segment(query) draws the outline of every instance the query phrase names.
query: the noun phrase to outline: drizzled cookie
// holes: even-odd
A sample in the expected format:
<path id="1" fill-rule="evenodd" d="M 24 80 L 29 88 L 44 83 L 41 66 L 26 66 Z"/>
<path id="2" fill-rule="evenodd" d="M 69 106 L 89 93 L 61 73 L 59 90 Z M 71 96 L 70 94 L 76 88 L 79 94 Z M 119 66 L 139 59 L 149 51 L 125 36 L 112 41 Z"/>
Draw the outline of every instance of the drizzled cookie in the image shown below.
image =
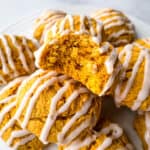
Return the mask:
<path id="1" fill-rule="evenodd" d="M 142 47 L 145 47 L 144 44 L 140 43 L 144 40 L 139 40 L 131 44 L 127 45 L 123 47 L 121 47 L 117 49 L 119 53 L 119 58 L 122 63 L 124 70 L 121 75 L 121 80 L 118 84 L 115 90 L 115 100 L 118 105 L 125 105 L 132 109 L 133 111 L 138 110 L 149 111 L 150 109 L 150 82 L 149 78 L 150 70 L 150 49 L 144 48 Z"/>
<path id="2" fill-rule="evenodd" d="M 22 81 L 26 79 L 28 77 L 23 77 L 15 79 L 11 82 L 5 87 L 1 90 L 0 95 L 0 137 L 5 141 L 7 145 L 14 149 L 21 150 L 32 149 L 36 149 L 38 148 L 39 150 L 43 148 L 43 144 L 39 141 L 37 137 L 26 130 L 21 128 L 15 117 L 16 107 L 17 102 L 16 99 L 16 93 L 18 88 L 22 82 Z"/>
<path id="3" fill-rule="evenodd" d="M 80 83 L 65 75 L 59 74 L 53 71 L 50 72 L 46 71 L 38 70 L 33 74 L 25 81 L 22 84 L 18 91 L 17 96 L 18 103 L 17 105 L 18 109 L 16 115 L 22 128 L 26 128 L 27 129 L 39 137 L 42 142 L 46 144 L 50 142 L 57 143 L 68 143 L 78 136 L 78 135 L 82 134 L 93 127 L 96 123 L 99 117 L 101 108 L 101 103 L 100 98 L 94 95 L 86 88 Z"/>
<path id="4" fill-rule="evenodd" d="M 6 35 L 1 35 L 0 38 L 0 85 L 6 84 L 7 83 L 15 78 L 19 76 L 30 74 L 35 70 L 34 59 L 34 57 L 33 52 L 37 50 L 38 48 L 39 47 L 37 42 L 33 39 L 29 39 L 23 36 L 8 35 L 8 34 Z"/>
<path id="5" fill-rule="evenodd" d="M 107 42 L 108 41 L 115 46 L 119 46 L 131 43 L 135 38 L 136 36 L 135 30 L 133 25 L 129 19 L 120 11 L 114 9 L 108 8 L 104 9 L 102 9 L 95 12 L 91 15 L 92 17 L 101 21 L 102 21 L 103 25 L 104 25 L 104 29 L 106 37 Z"/>

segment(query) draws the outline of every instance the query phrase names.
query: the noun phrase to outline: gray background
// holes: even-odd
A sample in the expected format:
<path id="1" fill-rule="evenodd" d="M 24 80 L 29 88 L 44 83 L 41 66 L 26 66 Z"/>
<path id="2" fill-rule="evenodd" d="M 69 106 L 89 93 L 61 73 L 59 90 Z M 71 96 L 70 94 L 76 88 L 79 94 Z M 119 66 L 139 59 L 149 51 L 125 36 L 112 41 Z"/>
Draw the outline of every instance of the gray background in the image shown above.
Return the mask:
<path id="1" fill-rule="evenodd" d="M 137 17 L 145 22 L 150 24 L 150 0 L 0 0 L 0 28 L 2 29 L 15 22 L 27 16 L 29 16 L 37 12 L 38 11 L 48 8 L 57 9 L 64 9 L 71 12 L 75 12 L 73 11 L 79 9 L 82 11 L 86 11 L 88 13 L 95 9 L 106 7 L 111 7 L 115 8 L 120 9 L 132 15 Z M 91 8 L 90 10 L 86 8 Z"/>

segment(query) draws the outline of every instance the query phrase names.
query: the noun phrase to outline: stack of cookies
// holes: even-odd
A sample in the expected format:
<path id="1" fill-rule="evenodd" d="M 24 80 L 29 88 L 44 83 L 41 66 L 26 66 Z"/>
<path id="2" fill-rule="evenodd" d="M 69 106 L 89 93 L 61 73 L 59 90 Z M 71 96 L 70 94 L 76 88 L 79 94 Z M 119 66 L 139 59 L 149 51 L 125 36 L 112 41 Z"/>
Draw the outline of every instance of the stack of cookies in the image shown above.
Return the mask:
<path id="1" fill-rule="evenodd" d="M 0 36 L 0 84 L 5 86 L 1 89 L 0 96 L 0 136 L 8 145 L 14 149 L 23 150 L 42 150 L 48 144 L 52 143 L 57 144 L 59 150 L 134 150 L 135 148 L 126 135 L 121 126 L 115 123 L 109 118 L 103 116 L 102 111 L 106 112 L 103 107 L 105 100 L 112 97 L 117 107 L 125 106 L 133 111 L 138 112 L 135 121 L 135 128 L 143 144 L 144 150 L 150 150 L 150 81 L 149 77 L 150 71 L 150 39 L 136 39 L 136 34 L 134 26 L 127 16 L 120 11 L 108 8 L 96 11 L 89 16 L 71 14 L 61 11 L 48 10 L 40 16 L 35 21 L 33 32 L 33 38 L 29 38 L 25 36 L 11 35 L 7 34 Z"/>

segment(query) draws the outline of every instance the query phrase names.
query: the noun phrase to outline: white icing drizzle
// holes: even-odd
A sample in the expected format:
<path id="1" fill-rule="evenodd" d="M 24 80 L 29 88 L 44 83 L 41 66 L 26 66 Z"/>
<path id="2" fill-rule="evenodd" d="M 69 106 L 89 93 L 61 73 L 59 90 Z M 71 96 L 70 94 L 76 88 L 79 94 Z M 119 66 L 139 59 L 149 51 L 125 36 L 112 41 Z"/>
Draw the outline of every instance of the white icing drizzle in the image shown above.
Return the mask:
<path id="1" fill-rule="evenodd" d="M 116 124 L 112 123 L 110 124 L 106 127 L 102 128 L 99 132 L 96 133 L 91 135 L 92 136 L 88 136 L 84 139 L 82 140 L 84 141 L 79 141 L 81 140 L 77 139 L 70 144 L 64 149 L 67 150 L 78 150 L 84 146 L 88 146 L 98 138 L 102 135 L 104 134 L 105 135 L 109 135 L 110 133 L 112 134 L 108 137 L 104 139 L 103 143 L 98 146 L 97 149 L 98 150 L 104 150 L 110 146 L 111 146 L 113 140 L 120 138 L 120 137 L 123 133 L 122 129 Z"/>
<path id="2" fill-rule="evenodd" d="M 104 29 L 107 30 L 114 27 L 124 25 L 125 23 L 124 21 L 120 21 L 118 20 L 117 22 L 113 22 L 109 24 L 104 26 Z M 128 28 L 131 28 L 131 23 L 126 23 L 126 25 Z"/>
<path id="3" fill-rule="evenodd" d="M 13 126 L 16 120 L 13 118 L 11 118 L 7 123 L 7 125 L 6 123 L 4 127 L 0 129 L 0 138 L 2 136 L 7 129 Z"/>
<path id="4" fill-rule="evenodd" d="M 106 138 L 102 144 L 103 145 L 101 145 L 96 149 L 99 150 L 104 150 L 110 146 L 111 146 L 113 140 L 117 139 L 123 134 L 123 130 L 116 124 L 110 124 L 108 127 L 104 128 L 100 131 L 100 134 L 106 134 L 106 135 L 110 133 L 111 133 L 112 130 L 112 135 L 110 137 Z"/>
<path id="5" fill-rule="evenodd" d="M 125 99 L 131 88 L 134 82 L 136 75 L 141 64 L 144 60 L 145 59 L 144 77 L 144 79 L 142 87 L 137 96 L 137 98 L 134 103 L 132 107 L 132 110 L 137 110 L 145 99 L 149 96 L 150 86 L 149 76 L 150 72 L 150 51 L 146 49 L 142 49 L 139 53 L 139 56 L 133 67 L 131 75 L 126 84 L 126 86 L 123 92 L 121 94 L 120 89 L 120 88 L 122 84 L 121 83 L 119 84 L 118 85 L 115 92 L 115 98 L 117 103 L 119 103 Z M 130 62 L 131 58 L 133 52 L 132 51 L 133 45 L 128 45 L 120 52 L 119 57 L 120 60 L 124 54 L 125 56 L 125 60 L 123 64 L 125 71 L 127 70 Z M 125 73 L 124 71 L 124 77 L 126 74 L 126 72 Z"/>
<path id="6" fill-rule="evenodd" d="M 6 104 L 7 103 L 11 100 L 16 97 L 16 95 L 12 95 L 2 100 L 0 100 L 0 106 L 2 104 Z"/>
<path id="7" fill-rule="evenodd" d="M 99 52 L 102 54 L 107 53 L 111 45 L 107 42 L 104 42 L 106 43 L 99 48 Z"/>
<path id="8" fill-rule="evenodd" d="M 96 135 L 92 135 L 92 136 L 85 138 L 82 142 L 78 139 L 74 141 L 68 146 L 64 149 L 66 150 L 78 150 L 83 147 L 85 146 L 89 146 L 90 144 L 96 140 L 97 136 Z"/>
<path id="9" fill-rule="evenodd" d="M 24 138 L 12 147 L 14 148 L 12 149 L 16 149 L 15 150 L 20 146 L 25 144 L 31 141 L 35 138 L 35 135 L 32 134 Z"/>
<path id="10" fill-rule="evenodd" d="M 110 40 L 114 38 L 118 38 L 123 35 L 126 34 L 134 34 L 134 31 L 130 31 L 123 29 L 121 30 L 120 30 L 117 32 L 113 33 L 108 36 L 108 40 Z M 119 43 L 118 42 L 118 44 L 119 44 Z"/>
<path id="11" fill-rule="evenodd" d="M 110 42 L 115 46 L 116 46 L 120 44 L 124 44 L 128 43 L 128 40 L 126 39 L 119 39 L 116 41 Z"/>
<path id="12" fill-rule="evenodd" d="M 14 76 L 18 76 L 18 71 L 16 70 L 15 63 L 12 57 L 11 50 L 5 37 L 4 36 L 0 36 L 0 40 L 1 39 L 3 44 L 4 44 L 6 55 L 8 62 L 9 65 L 14 72 Z M 10 73 L 10 75 L 11 75 L 11 74 Z"/>
<path id="13" fill-rule="evenodd" d="M 0 49 L 0 58 L 2 65 L 2 71 L 6 74 L 10 73 L 9 72 L 9 69 L 7 65 L 5 57 L 1 48 Z"/>
<path id="14" fill-rule="evenodd" d="M 111 52 L 111 53 L 107 60 L 106 59 L 105 64 L 107 71 L 108 74 L 112 74 L 114 70 L 114 66 L 118 57 L 118 56 L 115 49 Z"/>
<path id="15" fill-rule="evenodd" d="M 1 110 L 0 115 L 0 124 L 2 122 L 5 115 L 15 106 L 16 106 L 16 102 L 17 101 L 13 102 L 7 106 L 5 107 L 3 107 L 5 108 Z"/>
<path id="16" fill-rule="evenodd" d="M 24 54 L 22 50 L 22 48 L 17 42 L 16 37 L 12 35 L 8 35 L 10 38 L 12 42 L 12 43 L 16 48 L 19 54 L 19 58 L 22 64 L 24 69 L 28 72 L 30 72 L 30 69 L 28 65 Z"/>
<path id="17" fill-rule="evenodd" d="M 141 54 L 141 58 L 138 59 L 139 63 L 140 63 L 140 65 L 145 57 L 145 64 L 144 75 L 144 79 L 142 87 L 142 89 L 140 90 L 136 100 L 133 106 L 132 105 L 132 110 L 137 110 L 145 99 L 150 95 L 150 82 L 149 78 L 150 70 L 150 51 L 146 49 L 145 49 L 141 52 L 140 56 Z"/>
<path id="18" fill-rule="evenodd" d="M 7 86 L 6 86 L 0 90 L 1 95 L 2 94 L 6 92 L 8 90 L 13 87 L 15 87 L 15 85 L 20 84 L 23 80 L 27 78 L 27 76 L 22 76 L 24 77 L 19 77 L 8 83 Z"/>
<path id="19" fill-rule="evenodd" d="M 102 91 L 99 95 L 100 96 L 106 95 L 104 94 L 110 89 L 114 82 L 116 78 L 116 77 L 120 71 L 122 66 L 119 64 L 118 64 L 116 68 L 118 69 L 115 69 L 114 73 L 110 76 Z"/>
<path id="20" fill-rule="evenodd" d="M 26 130 L 16 130 L 18 131 L 13 131 L 11 134 L 11 135 L 7 141 L 7 145 L 11 146 L 12 143 L 15 138 L 18 138 L 29 135 L 30 133 Z"/>
<path id="21" fill-rule="evenodd" d="M 114 69 L 114 66 L 117 60 L 118 56 L 116 50 L 117 49 L 113 49 L 110 55 L 105 62 L 106 70 L 107 68 L 107 73 L 110 74 L 110 77 L 109 77 L 107 82 L 104 87 L 102 91 L 99 95 L 100 96 L 104 95 L 110 88 L 114 82 L 116 77 L 120 71 L 121 70 L 121 66 L 120 64 L 116 65 L 116 69 Z"/>
<path id="22" fill-rule="evenodd" d="M 117 13 L 119 12 L 108 12 L 104 13 L 97 13 L 92 16 L 97 19 L 104 17 L 115 16 L 113 15 L 118 16 L 119 16 L 121 15 Z"/>
<path id="23" fill-rule="evenodd" d="M 27 42 L 27 40 L 24 36 L 22 39 L 22 43 L 25 47 L 25 49 L 27 52 L 30 59 L 32 60 L 34 56 L 33 55 L 33 54 L 29 48 Z"/>
<path id="24" fill-rule="evenodd" d="M 148 112 L 146 112 L 145 115 L 145 122 L 146 130 L 144 138 L 145 136 L 145 139 L 146 143 L 148 147 L 148 150 L 150 150 L 150 113 Z"/>
<path id="25" fill-rule="evenodd" d="M 111 144 L 112 146 L 112 141 L 113 139 L 109 137 L 107 137 L 103 142 L 97 149 L 98 150 L 104 150 L 110 146 Z"/>
<path id="26" fill-rule="evenodd" d="M 124 21 L 126 19 L 122 17 L 118 15 L 119 16 L 112 16 L 112 17 L 105 20 L 103 22 L 104 25 L 108 24 L 115 21 L 120 20 Z"/>

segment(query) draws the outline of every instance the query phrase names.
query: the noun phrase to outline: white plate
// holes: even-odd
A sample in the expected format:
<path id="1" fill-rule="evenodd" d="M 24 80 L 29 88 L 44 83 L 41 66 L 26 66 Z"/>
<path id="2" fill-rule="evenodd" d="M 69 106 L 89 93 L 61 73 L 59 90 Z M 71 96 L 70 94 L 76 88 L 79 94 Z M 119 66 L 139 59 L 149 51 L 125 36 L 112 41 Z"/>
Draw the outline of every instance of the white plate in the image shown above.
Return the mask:
<path id="1" fill-rule="evenodd" d="M 141 143 L 137 136 L 136 132 L 134 130 L 132 124 L 133 126 L 134 113 L 128 110 L 123 108 L 119 109 L 116 109 L 116 108 L 112 106 L 114 105 L 109 103 L 109 106 L 107 103 L 106 111 L 105 109 L 106 114 L 110 116 L 111 113 L 111 118 L 122 126 L 126 132 L 128 136 L 134 144 L 137 150 L 142 150 Z M 31 36 L 32 30 L 32 26 L 34 19 L 38 17 L 40 13 L 41 12 L 36 13 L 36 14 L 23 19 L 14 24 L 9 26 L 5 29 L 0 32 L 2 33 L 6 33 L 19 34 L 23 34 L 29 36 Z M 138 19 L 130 15 L 128 15 L 129 17 L 135 25 L 137 33 L 138 33 L 138 37 L 150 37 L 150 26 L 146 24 Z M 0 139 L 0 150 L 10 150 L 4 142 Z M 87 14 L 85 13 L 87 9 L 83 10 L 81 12 L 79 7 L 77 7 L 70 11 L 70 13 L 77 12 L 77 13 L 80 12 L 83 14 Z M 49 146 L 51 147 L 44 148 L 47 150 L 57 150 L 57 147 L 54 145 Z M 90 8 L 89 10 L 91 10 Z M 114 114 L 116 115 L 113 115 Z"/>

